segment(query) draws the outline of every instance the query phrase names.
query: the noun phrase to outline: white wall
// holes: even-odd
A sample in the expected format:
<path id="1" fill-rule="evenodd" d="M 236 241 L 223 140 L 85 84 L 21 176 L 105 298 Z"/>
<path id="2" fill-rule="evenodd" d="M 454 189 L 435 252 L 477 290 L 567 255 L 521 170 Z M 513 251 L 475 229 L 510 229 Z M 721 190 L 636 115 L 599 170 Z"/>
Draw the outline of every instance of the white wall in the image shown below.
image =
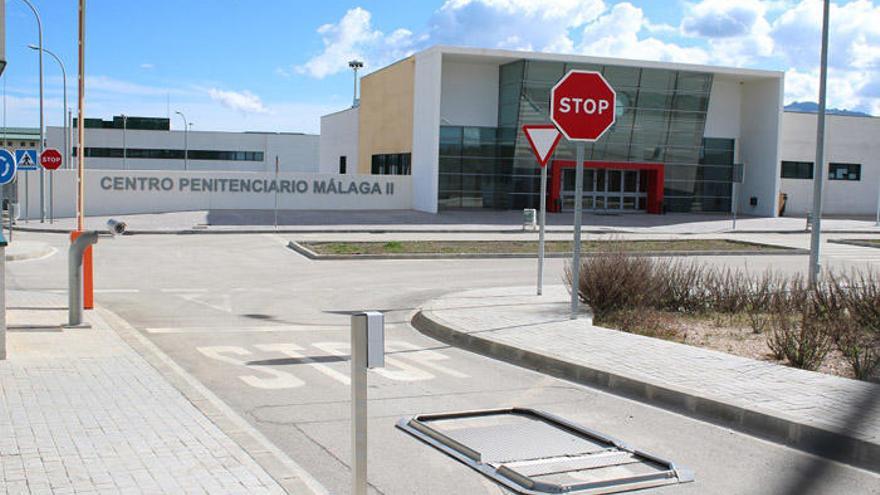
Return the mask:
<path id="1" fill-rule="evenodd" d="M 823 195 L 823 213 L 831 215 L 875 215 L 880 184 L 880 118 L 828 116 L 826 122 L 826 138 Z M 792 161 L 815 162 L 817 114 L 785 112 L 783 119 L 783 135 L 781 160 Z M 786 215 L 803 215 L 812 210 L 813 181 L 802 179 L 781 179 L 781 192 L 788 194 Z M 828 164 L 832 162 L 861 164 L 861 181 L 828 181 Z"/>
<path id="2" fill-rule="evenodd" d="M 319 160 L 319 139 L 318 135 L 274 133 L 245 133 L 192 131 L 186 134 L 186 144 L 190 150 L 248 151 L 265 153 L 262 161 L 189 160 L 186 165 L 191 170 L 232 171 L 274 171 L 275 157 L 278 156 L 281 171 L 292 172 L 317 172 Z M 125 148 L 162 149 L 185 149 L 185 135 L 184 131 L 162 131 L 126 129 L 124 133 Z M 122 158 L 100 158 L 86 157 L 86 167 L 105 170 L 126 168 L 136 170 L 184 170 L 184 159 L 170 160 L 127 158 L 124 164 Z M 85 147 L 100 147 L 123 148 L 123 131 L 119 129 L 86 129 Z M 47 146 L 63 149 L 63 127 L 47 127 Z M 69 160 L 75 168 L 77 159 L 73 158 Z"/>
<path id="3" fill-rule="evenodd" d="M 714 138 L 731 138 L 739 141 L 741 124 L 741 105 L 742 93 L 740 83 L 734 79 L 726 79 L 721 76 L 716 76 L 713 81 L 710 97 L 704 136 Z"/>
<path id="4" fill-rule="evenodd" d="M 439 173 L 439 139 L 442 61 L 441 51 L 435 48 L 417 53 L 415 57 L 413 128 L 412 169 L 413 209 L 433 213 L 437 212 Z"/>
<path id="5" fill-rule="evenodd" d="M 498 120 L 499 69 L 498 63 L 476 63 L 443 61 L 442 67 L 441 100 L 440 116 L 442 125 L 492 127 L 496 127 Z"/>
<path id="6" fill-rule="evenodd" d="M 359 115 L 358 108 L 354 107 L 321 117 L 320 128 L 320 173 L 338 173 L 340 156 L 346 156 L 346 168 L 348 174 L 356 174 L 358 169 L 358 137 Z"/>
<path id="7" fill-rule="evenodd" d="M 206 191 L 192 188 L 194 179 L 219 179 L 243 181 L 273 181 L 275 173 L 146 171 L 96 170 L 88 168 L 85 172 L 85 215 L 104 215 L 154 213 L 219 209 L 274 209 L 276 195 L 274 192 Z M 303 186 L 302 190 L 277 192 L 278 209 L 327 210 L 399 210 L 411 208 L 411 178 L 407 176 L 371 176 L 300 173 L 284 173 L 277 176 L 279 181 L 295 181 Z M 55 174 L 54 214 L 56 218 L 75 216 L 75 186 L 76 172 L 72 170 L 57 170 Z M 39 182 L 32 171 L 29 182 L 29 205 L 24 205 L 24 181 L 19 181 L 20 217 L 39 218 Z M 337 185 L 336 191 L 317 192 L 316 182 L 328 186 L 331 180 Z M 126 178 L 135 178 L 138 182 L 134 190 L 126 189 Z M 355 184 L 358 193 L 350 191 L 351 184 Z M 150 179 L 154 180 L 155 187 L 150 188 Z M 370 191 L 359 191 L 363 187 Z"/>
<path id="8" fill-rule="evenodd" d="M 776 216 L 779 187 L 779 151 L 781 143 L 783 80 L 781 76 L 777 78 L 769 78 L 744 82 L 742 86 L 739 158 L 745 169 L 745 178 L 740 194 L 738 211 L 748 214 L 767 216 Z M 750 206 L 750 197 L 757 197 L 757 206 Z"/>

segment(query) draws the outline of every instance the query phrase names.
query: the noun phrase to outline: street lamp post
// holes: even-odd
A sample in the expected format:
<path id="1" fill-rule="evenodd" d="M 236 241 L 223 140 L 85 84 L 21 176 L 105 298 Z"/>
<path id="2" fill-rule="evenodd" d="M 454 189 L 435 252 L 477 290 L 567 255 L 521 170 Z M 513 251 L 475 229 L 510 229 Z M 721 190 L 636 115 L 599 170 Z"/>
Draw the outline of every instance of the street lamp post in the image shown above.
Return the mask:
<path id="1" fill-rule="evenodd" d="M 67 88 L 66 69 L 61 59 L 55 53 L 48 49 L 42 48 L 42 51 L 50 55 L 58 64 L 61 70 L 63 86 L 63 105 L 62 114 L 64 134 L 64 151 L 63 156 L 65 161 L 69 161 L 69 143 L 68 141 L 70 132 L 68 127 L 67 110 L 68 105 L 67 94 Z M 50 222 L 54 221 L 53 202 L 54 188 L 52 172 L 51 171 L 49 176 L 50 184 L 49 192 L 50 200 Z M 39 46 L 31 44 L 27 46 L 33 50 L 41 50 Z"/>
<path id="2" fill-rule="evenodd" d="M 189 125 L 185 116 L 182 112 L 176 111 L 175 113 L 181 116 L 184 122 L 184 139 L 185 143 L 184 156 L 184 160 L 185 170 L 188 170 L 188 129 Z"/>
<path id="3" fill-rule="evenodd" d="M 358 70 L 364 66 L 363 62 L 355 59 L 348 62 L 349 67 L 353 69 L 354 77 L 354 83 L 353 102 L 352 106 L 354 107 L 357 106 L 357 81 L 358 83 L 357 74 Z"/>
<path id="4" fill-rule="evenodd" d="M 40 134 L 39 152 L 41 155 L 44 148 L 44 112 L 43 83 L 43 46 L 42 25 L 39 13 L 32 3 L 28 0 L 22 0 L 32 11 L 36 18 L 38 30 L 38 45 L 39 67 L 39 106 L 40 118 L 39 116 Z M 40 207 L 41 223 L 45 222 L 44 173 L 44 169 L 40 166 Z"/>
<path id="5" fill-rule="evenodd" d="M 811 286 L 815 286 L 818 282 L 821 268 L 820 263 L 821 234 L 822 196 L 824 177 L 825 143 L 826 96 L 829 23 L 830 0 L 824 0 L 820 68 L 819 102 L 817 128 L 817 135 L 813 198 L 811 244 L 809 260 L 809 268 L 808 279 Z"/>

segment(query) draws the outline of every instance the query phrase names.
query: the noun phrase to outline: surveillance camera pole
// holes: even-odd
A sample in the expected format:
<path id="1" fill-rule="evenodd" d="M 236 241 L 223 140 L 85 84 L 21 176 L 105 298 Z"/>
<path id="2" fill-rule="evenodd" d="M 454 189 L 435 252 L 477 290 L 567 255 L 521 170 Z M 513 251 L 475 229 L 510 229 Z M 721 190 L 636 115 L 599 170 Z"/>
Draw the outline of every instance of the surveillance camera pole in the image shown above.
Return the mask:
<path id="1" fill-rule="evenodd" d="M 358 60 L 352 60 L 348 62 L 348 66 L 353 69 L 354 77 L 354 81 L 353 102 L 352 107 L 356 107 L 358 102 L 357 101 L 357 86 L 358 80 L 357 76 L 358 70 L 364 66 L 363 62 Z"/>

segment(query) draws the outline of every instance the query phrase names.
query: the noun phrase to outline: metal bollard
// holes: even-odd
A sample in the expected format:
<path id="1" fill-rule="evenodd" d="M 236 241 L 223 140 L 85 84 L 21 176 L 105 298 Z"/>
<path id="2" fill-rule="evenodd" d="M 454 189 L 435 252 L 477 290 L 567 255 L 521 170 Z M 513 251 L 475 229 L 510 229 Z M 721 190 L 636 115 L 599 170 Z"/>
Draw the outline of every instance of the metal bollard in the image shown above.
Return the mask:
<path id="1" fill-rule="evenodd" d="M 85 231 L 71 243 L 68 256 L 69 274 L 69 326 L 76 326 L 81 325 L 83 312 L 82 279 L 82 265 L 84 252 L 91 245 L 97 243 L 98 235 L 97 231 Z"/>
<path id="2" fill-rule="evenodd" d="M 6 333 L 7 329 L 6 314 L 6 290 L 5 277 L 6 273 L 5 252 L 7 243 L 2 233 L 2 228 L 0 228 L 0 360 L 5 360 L 7 356 L 6 353 Z"/>
<path id="3" fill-rule="evenodd" d="M 384 366 L 384 314 L 372 311 L 351 315 L 351 390 L 352 478 L 352 495 L 367 495 L 367 369 Z"/>

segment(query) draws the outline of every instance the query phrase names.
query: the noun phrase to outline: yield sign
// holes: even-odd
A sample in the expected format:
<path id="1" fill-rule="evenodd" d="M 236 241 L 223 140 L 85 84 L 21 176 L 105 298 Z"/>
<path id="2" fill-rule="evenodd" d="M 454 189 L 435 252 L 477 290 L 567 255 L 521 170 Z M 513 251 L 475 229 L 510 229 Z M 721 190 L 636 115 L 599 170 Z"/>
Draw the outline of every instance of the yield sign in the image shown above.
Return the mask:
<path id="1" fill-rule="evenodd" d="M 522 128 L 535 156 L 541 167 L 545 167 L 561 138 L 561 132 L 553 125 L 547 124 L 545 125 L 524 125 Z"/>

